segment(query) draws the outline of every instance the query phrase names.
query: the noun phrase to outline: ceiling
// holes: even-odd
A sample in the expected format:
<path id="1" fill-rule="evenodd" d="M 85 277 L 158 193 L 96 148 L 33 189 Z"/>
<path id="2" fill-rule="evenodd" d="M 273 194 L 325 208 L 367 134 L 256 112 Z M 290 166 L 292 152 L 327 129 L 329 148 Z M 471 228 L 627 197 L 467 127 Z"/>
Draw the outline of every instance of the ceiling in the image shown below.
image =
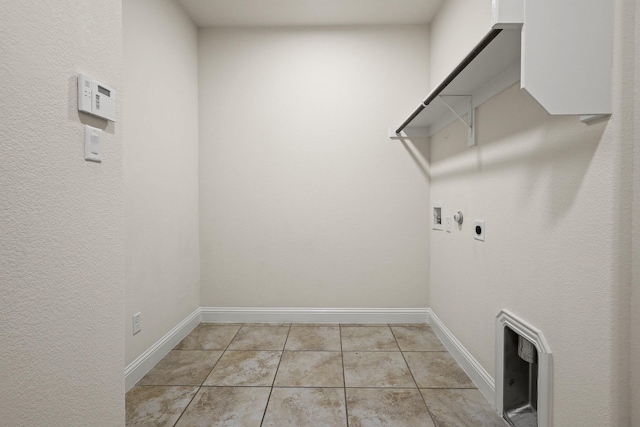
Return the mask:
<path id="1" fill-rule="evenodd" d="M 426 24 L 432 19 L 443 0 L 178 0 L 198 27 L 295 26 L 326 25 L 365 25 L 388 24 Z"/>

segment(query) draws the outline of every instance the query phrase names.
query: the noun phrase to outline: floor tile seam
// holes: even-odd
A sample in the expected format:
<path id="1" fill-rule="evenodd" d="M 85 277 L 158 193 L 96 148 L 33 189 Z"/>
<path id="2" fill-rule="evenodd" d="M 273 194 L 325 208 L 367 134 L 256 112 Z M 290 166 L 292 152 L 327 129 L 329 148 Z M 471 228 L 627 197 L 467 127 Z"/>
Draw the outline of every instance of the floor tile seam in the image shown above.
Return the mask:
<path id="1" fill-rule="evenodd" d="M 189 402 L 184 408 L 180 414 L 180 416 L 178 417 L 173 425 L 173 427 L 177 426 L 177 425 L 189 406 L 191 405 L 191 404 L 202 388 L 201 386 L 198 386 L 198 388 L 189 401 Z"/>
<path id="2" fill-rule="evenodd" d="M 267 351 L 276 352 L 276 351 L 283 352 L 284 350 L 280 348 L 260 349 L 253 348 L 250 348 L 246 349 L 232 349 L 227 351 L 230 352 L 239 352 L 243 351 L 258 352 L 263 352 Z"/>
<path id="3" fill-rule="evenodd" d="M 380 384 L 372 385 L 359 385 L 355 384 L 357 385 L 349 385 L 345 387 L 346 389 L 361 388 L 370 388 L 391 389 L 416 389 L 419 388 L 414 386 L 400 385 L 393 385 L 395 386 L 387 385 L 378 385 Z"/>
<path id="4" fill-rule="evenodd" d="M 420 388 L 414 375 L 409 365 L 403 352 L 401 351 L 402 356 L 406 366 L 409 371 L 412 378 L 416 386 L 419 395 L 425 406 L 434 426 L 438 426 L 437 425 L 436 421 L 423 395 L 420 391 Z M 400 347 L 396 337 L 392 329 L 390 328 L 393 336 L 397 343 L 398 347 Z"/>
<path id="5" fill-rule="evenodd" d="M 188 385 L 180 384 L 153 384 L 137 385 L 137 384 L 131 389 L 139 387 L 200 387 L 200 386 L 193 384 Z"/>
<path id="6" fill-rule="evenodd" d="M 224 349 L 191 349 L 189 348 L 185 349 L 181 349 L 175 348 L 183 341 L 181 340 L 172 350 L 172 351 L 176 350 L 183 351 L 195 350 L 208 351 L 225 351 L 229 346 L 229 345 L 237 335 L 240 330 L 242 329 L 243 323 L 223 324 L 213 324 L 200 322 L 196 327 L 203 326 L 213 326 L 211 327 L 220 326 L 240 326 L 236 332 L 231 340 Z"/>
<path id="7" fill-rule="evenodd" d="M 157 383 L 155 384 L 136 385 L 135 387 L 202 387 L 202 385 L 200 384 L 163 384 Z"/>
<path id="8" fill-rule="evenodd" d="M 265 385 L 204 385 L 200 388 L 270 388 L 273 386 Z"/>
<path id="9" fill-rule="evenodd" d="M 292 386 L 276 385 L 270 388 L 277 389 L 342 389 L 345 387 L 341 386 Z M 265 387 L 267 386 L 263 387 L 261 388 L 267 388 Z"/>
<path id="10" fill-rule="evenodd" d="M 343 387 L 343 391 L 345 410 L 346 426 L 349 427 L 349 419 L 348 408 L 346 388 L 346 378 L 344 364 L 344 353 L 342 337 L 342 327 L 340 324 L 339 328 L 340 348 L 340 352 L 342 364 Z"/>
<path id="11" fill-rule="evenodd" d="M 412 387 L 390 386 L 351 386 L 349 387 L 344 387 L 347 389 L 376 389 L 385 390 L 389 389 L 400 390 L 414 390 L 418 389 L 419 391 L 419 388 Z"/>
<path id="12" fill-rule="evenodd" d="M 364 351 L 379 352 L 383 352 L 396 351 L 401 350 L 394 336 L 394 341 L 396 344 L 398 350 L 345 350 L 348 351 Z M 393 335 L 390 324 L 382 324 L 378 325 L 372 325 L 368 327 L 375 327 L 382 328 L 386 327 L 392 335 L 393 337 Z M 355 327 L 360 327 L 358 326 L 346 326 L 346 328 Z M 342 340 L 342 334 L 341 336 L 341 342 Z M 361 325 L 364 326 L 368 326 L 366 325 Z M 343 351 L 345 351 L 344 349 L 343 347 Z"/>
<path id="13" fill-rule="evenodd" d="M 425 389 L 434 390 L 478 390 L 478 388 L 476 387 L 436 387 L 430 386 L 432 387 L 419 387 L 419 389 L 420 389 L 427 390 Z"/>
<path id="14" fill-rule="evenodd" d="M 242 328 L 242 325 L 236 332 L 225 348 L 222 352 L 222 353 L 216 361 L 215 363 L 209 372 L 204 378 L 201 384 L 200 383 L 200 387 L 202 387 L 213 371 L 225 354 L 231 344 L 235 339 L 239 333 Z"/>
<path id="15" fill-rule="evenodd" d="M 425 386 L 410 387 L 402 386 L 387 386 L 383 385 L 367 386 L 320 386 L 312 385 L 308 386 L 292 385 L 257 385 L 235 384 L 216 384 L 212 385 L 182 384 L 149 384 L 145 385 L 137 385 L 134 387 L 186 387 L 209 388 L 230 388 L 234 387 L 251 388 L 334 388 L 344 388 L 348 389 L 355 388 L 376 388 L 387 389 L 391 388 L 396 389 L 414 389 L 445 390 L 449 389 L 454 390 L 478 390 L 478 387 L 461 387 L 441 386 L 443 387 Z"/>
<path id="16" fill-rule="evenodd" d="M 477 388 L 469 387 L 418 387 L 396 386 L 382 386 L 378 385 L 374 386 L 300 386 L 275 385 L 273 386 L 265 385 L 205 385 L 201 386 L 193 385 L 148 385 L 144 386 L 135 386 L 138 387 L 194 387 L 199 389 L 206 388 L 283 388 L 290 389 L 294 388 L 307 389 L 321 389 L 325 388 L 330 389 L 397 389 L 414 390 L 418 389 L 425 390 L 477 390 Z"/>
<path id="17" fill-rule="evenodd" d="M 282 349 L 282 353 L 279 360 L 272 382 L 269 392 L 269 395 L 267 399 L 260 424 L 260 427 L 263 425 L 269 405 L 274 386 L 278 373 L 279 368 L 281 364 L 284 353 L 284 349 L 288 340 L 289 335 L 292 327 L 289 323 L 289 327 Z"/>
<path id="18" fill-rule="evenodd" d="M 289 328 L 293 325 L 290 323 L 244 323 L 241 325 L 248 327 L 263 327 L 267 328 L 272 327 L 287 327 Z"/>
<path id="19" fill-rule="evenodd" d="M 348 328 L 355 327 L 384 327 L 390 325 L 388 324 L 370 324 L 362 323 L 364 324 L 344 323 L 339 323 L 340 327 L 344 327 Z"/>
<path id="20" fill-rule="evenodd" d="M 198 350 L 195 349 L 191 350 L 171 350 L 174 351 L 217 351 L 225 353 L 242 352 L 313 352 L 338 353 L 401 353 L 399 352 L 408 353 L 448 353 L 448 351 L 413 351 L 391 350 L 350 350 L 352 349 L 344 350 L 328 350 L 306 349 L 302 350 L 280 349 L 271 348 L 269 349 L 242 349 Z"/>
<path id="21" fill-rule="evenodd" d="M 241 326 L 245 324 L 243 323 L 237 323 L 239 322 L 233 323 L 224 323 L 216 322 L 212 323 L 208 322 L 201 322 L 197 325 L 200 326 L 209 326 L 213 327 L 226 326 Z"/>
<path id="22" fill-rule="evenodd" d="M 182 341 L 175 346 L 171 351 L 220 351 L 225 352 L 236 337 L 244 324 L 242 324 L 236 323 L 238 324 L 228 325 L 226 326 L 239 326 L 238 330 L 236 332 L 232 338 L 229 342 L 224 348 L 214 349 L 191 348 L 182 348 L 180 349 L 176 348 Z M 203 325 L 202 321 L 201 323 L 197 325 L 199 326 Z M 205 325 L 209 325 L 213 326 L 215 325 L 207 324 L 203 324 Z"/>
<path id="23" fill-rule="evenodd" d="M 299 324 L 291 324 L 292 329 L 293 328 L 336 328 L 340 327 L 339 324 L 301 324 L 297 323 Z"/>

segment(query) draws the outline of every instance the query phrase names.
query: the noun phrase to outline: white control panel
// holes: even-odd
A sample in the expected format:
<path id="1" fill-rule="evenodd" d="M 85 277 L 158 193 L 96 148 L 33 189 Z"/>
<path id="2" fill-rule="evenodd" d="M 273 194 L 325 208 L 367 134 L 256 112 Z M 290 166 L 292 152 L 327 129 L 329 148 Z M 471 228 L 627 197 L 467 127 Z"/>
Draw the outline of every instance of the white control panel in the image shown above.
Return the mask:
<path id="1" fill-rule="evenodd" d="M 97 128 L 92 127 L 88 125 L 85 125 L 85 160 L 97 162 L 101 162 L 102 160 L 101 156 L 102 148 L 102 130 Z"/>
<path id="2" fill-rule="evenodd" d="M 116 122 L 116 92 L 114 88 L 93 79 L 83 74 L 78 74 L 78 110 L 112 121 Z"/>

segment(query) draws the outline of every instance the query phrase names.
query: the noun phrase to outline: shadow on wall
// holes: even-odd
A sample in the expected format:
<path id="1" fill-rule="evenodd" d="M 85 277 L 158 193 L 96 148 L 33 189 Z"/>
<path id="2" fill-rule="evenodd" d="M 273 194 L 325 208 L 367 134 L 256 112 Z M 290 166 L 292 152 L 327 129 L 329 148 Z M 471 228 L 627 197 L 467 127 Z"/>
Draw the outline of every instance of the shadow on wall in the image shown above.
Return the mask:
<path id="1" fill-rule="evenodd" d="M 431 145 L 431 178 L 438 181 L 468 179 L 491 181 L 497 177 L 507 177 L 518 180 L 520 187 L 514 196 L 522 199 L 518 201 L 525 208 L 530 202 L 531 196 L 539 193 L 548 194 L 549 211 L 554 213 L 555 220 L 561 219 L 570 209 L 580 188 L 604 133 L 607 120 L 590 125 L 583 124 L 577 116 L 551 116 L 534 100 L 516 84 L 479 107 L 476 113 L 476 147 L 467 148 L 466 128 L 457 121 L 433 137 L 438 142 Z"/>
<path id="2" fill-rule="evenodd" d="M 429 147 L 428 138 L 399 138 L 399 140 L 407 151 L 416 165 L 418 169 L 422 174 L 427 182 L 429 182 L 431 178 L 430 174 L 429 157 Z"/>

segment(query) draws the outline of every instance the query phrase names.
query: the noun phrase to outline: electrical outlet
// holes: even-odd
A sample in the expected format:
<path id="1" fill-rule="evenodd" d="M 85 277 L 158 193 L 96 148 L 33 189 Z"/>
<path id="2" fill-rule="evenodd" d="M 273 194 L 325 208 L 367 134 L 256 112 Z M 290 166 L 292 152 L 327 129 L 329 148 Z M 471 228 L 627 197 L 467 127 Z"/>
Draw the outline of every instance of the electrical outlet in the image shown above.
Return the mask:
<path id="1" fill-rule="evenodd" d="M 481 241 L 485 242 L 485 221 L 483 220 L 475 220 L 475 226 L 474 230 L 475 234 L 474 237 L 475 239 Z"/>
<path id="2" fill-rule="evenodd" d="M 141 331 L 141 314 L 140 312 L 133 315 L 133 336 Z"/>

